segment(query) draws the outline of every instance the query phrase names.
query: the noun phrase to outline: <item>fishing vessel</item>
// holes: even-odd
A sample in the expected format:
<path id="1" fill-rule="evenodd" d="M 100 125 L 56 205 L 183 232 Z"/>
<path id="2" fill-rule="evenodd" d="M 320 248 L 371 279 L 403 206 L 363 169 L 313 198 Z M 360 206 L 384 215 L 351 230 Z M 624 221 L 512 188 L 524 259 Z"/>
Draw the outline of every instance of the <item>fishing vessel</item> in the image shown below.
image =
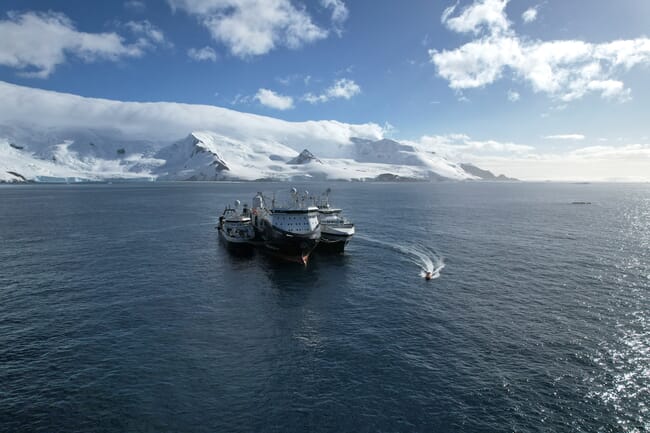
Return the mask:
<path id="1" fill-rule="evenodd" d="M 319 250 L 335 252 L 343 252 L 345 247 L 355 233 L 355 227 L 353 223 L 343 216 L 342 209 L 331 206 L 329 200 L 330 189 L 328 188 L 317 204 L 319 220 L 321 227 L 321 236 L 319 246 Z"/>
<path id="2" fill-rule="evenodd" d="M 308 192 L 300 193 L 293 187 L 287 199 L 276 199 L 275 195 L 270 200 L 261 193 L 257 193 L 253 200 L 252 209 L 252 224 L 258 237 L 262 240 L 265 248 L 275 255 L 283 259 L 300 263 L 307 265 L 309 257 L 321 238 L 321 228 L 318 217 L 319 213 L 318 208 L 311 203 Z"/>
<path id="3" fill-rule="evenodd" d="M 233 207 L 227 205 L 222 214 L 219 218 L 219 222 L 217 227 L 220 235 L 229 247 L 237 249 L 241 249 L 248 248 L 255 237 L 255 231 L 252 224 L 250 208 L 245 204 L 240 212 L 239 208 L 241 204 L 238 199 Z"/>

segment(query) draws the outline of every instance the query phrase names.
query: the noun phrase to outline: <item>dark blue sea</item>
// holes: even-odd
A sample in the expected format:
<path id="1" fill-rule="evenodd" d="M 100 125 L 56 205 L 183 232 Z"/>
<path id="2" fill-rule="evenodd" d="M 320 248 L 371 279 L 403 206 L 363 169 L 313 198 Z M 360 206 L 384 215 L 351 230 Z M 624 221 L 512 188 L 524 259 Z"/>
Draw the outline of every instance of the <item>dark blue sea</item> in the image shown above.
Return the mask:
<path id="1" fill-rule="evenodd" d="M 249 201 L 257 191 L 271 192 L 292 187 L 284 183 L 182 183 L 1 186 L 0 191 L 0 432 L 650 432 L 650 184 L 614 184 L 440 183 L 394 184 L 366 183 L 299 184 L 314 193 L 332 187 L 332 199 L 356 224 L 358 234 L 342 256 L 314 255 L 307 266 L 281 263 L 264 254 L 232 255 L 219 241 L 214 225 L 224 206 L 238 199 Z M 425 282 L 420 272 L 433 265 L 438 278 Z"/>

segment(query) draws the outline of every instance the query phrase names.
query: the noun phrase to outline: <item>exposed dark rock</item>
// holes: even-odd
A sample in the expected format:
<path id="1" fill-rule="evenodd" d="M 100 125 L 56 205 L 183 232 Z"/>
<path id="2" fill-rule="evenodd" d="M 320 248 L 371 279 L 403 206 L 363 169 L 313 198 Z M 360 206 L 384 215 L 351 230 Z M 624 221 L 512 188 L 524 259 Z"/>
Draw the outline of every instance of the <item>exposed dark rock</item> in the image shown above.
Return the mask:
<path id="1" fill-rule="evenodd" d="M 26 182 L 27 180 L 24 176 L 16 172 L 12 171 L 7 171 L 7 173 L 19 179 L 20 179 L 20 181 Z"/>
<path id="2" fill-rule="evenodd" d="M 516 181 L 517 179 L 513 178 L 509 178 L 502 174 L 495 176 L 492 172 L 488 170 L 482 169 L 472 164 L 468 163 L 461 163 L 460 166 L 464 171 L 483 180 L 504 181 Z"/>
<path id="3" fill-rule="evenodd" d="M 223 161 L 219 160 L 216 160 L 212 162 L 211 165 L 213 165 L 216 167 L 216 171 L 223 171 L 223 170 L 227 171 L 231 170 L 227 167 Z"/>
<path id="4" fill-rule="evenodd" d="M 421 182 L 425 179 L 418 179 L 410 177 L 405 177 L 390 173 L 382 173 L 374 178 L 373 181 L 386 182 Z"/>
<path id="5" fill-rule="evenodd" d="M 309 150 L 305 149 L 298 155 L 298 156 L 288 161 L 287 164 L 295 165 L 300 164 L 305 164 L 309 163 L 313 161 L 322 164 L 322 161 L 321 161 L 312 154 Z"/>

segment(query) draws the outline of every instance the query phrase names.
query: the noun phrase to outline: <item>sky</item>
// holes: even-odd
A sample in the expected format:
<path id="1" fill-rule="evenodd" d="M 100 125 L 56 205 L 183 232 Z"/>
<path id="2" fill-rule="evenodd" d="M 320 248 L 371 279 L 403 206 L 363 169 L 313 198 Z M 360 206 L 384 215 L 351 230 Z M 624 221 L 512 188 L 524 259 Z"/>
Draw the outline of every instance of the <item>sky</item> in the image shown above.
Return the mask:
<path id="1" fill-rule="evenodd" d="M 213 105 L 292 121 L 331 120 L 357 124 L 374 123 L 382 126 L 386 136 L 400 140 L 423 143 L 457 161 L 467 161 L 523 179 L 650 180 L 650 131 L 647 120 L 650 109 L 650 3 L 646 0 L 468 0 L 451 1 L 335 0 L 115 0 L 97 3 L 83 0 L 4 0 L 0 5 L 0 80 L 23 86 L 123 101 L 163 101 Z"/>

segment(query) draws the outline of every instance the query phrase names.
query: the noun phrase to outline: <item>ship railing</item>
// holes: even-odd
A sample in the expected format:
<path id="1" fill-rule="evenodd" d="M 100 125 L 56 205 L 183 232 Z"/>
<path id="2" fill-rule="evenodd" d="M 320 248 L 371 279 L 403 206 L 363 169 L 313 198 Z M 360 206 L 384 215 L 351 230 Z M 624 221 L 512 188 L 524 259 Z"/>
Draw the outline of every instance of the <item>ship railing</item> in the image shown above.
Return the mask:
<path id="1" fill-rule="evenodd" d="M 280 193 L 274 194 L 270 201 L 267 203 L 271 203 L 271 209 L 307 209 L 315 206 L 315 198 L 307 192 L 291 194 L 288 198 L 286 193 Z"/>

